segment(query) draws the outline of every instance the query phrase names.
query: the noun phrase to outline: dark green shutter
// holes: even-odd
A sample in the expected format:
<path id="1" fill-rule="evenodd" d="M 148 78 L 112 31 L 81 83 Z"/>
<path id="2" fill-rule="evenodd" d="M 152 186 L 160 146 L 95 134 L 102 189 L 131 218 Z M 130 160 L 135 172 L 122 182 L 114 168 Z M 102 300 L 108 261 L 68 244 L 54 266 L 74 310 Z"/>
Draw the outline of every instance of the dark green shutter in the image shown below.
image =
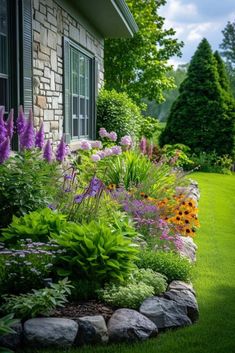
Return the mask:
<path id="1" fill-rule="evenodd" d="M 97 116 L 96 107 L 98 91 L 98 62 L 96 58 L 94 57 L 92 60 L 92 71 L 91 78 L 92 96 L 92 125 L 91 138 L 94 139 L 96 139 L 96 114 Z"/>
<path id="2" fill-rule="evenodd" d="M 22 32 L 20 33 L 21 39 L 20 57 L 22 61 L 20 62 L 21 70 L 21 103 L 23 104 L 25 113 L 28 114 L 28 110 L 32 108 L 33 87 L 32 82 L 32 67 L 33 63 L 32 58 L 32 7 L 31 0 L 22 0 L 21 5 L 21 26 Z"/>
<path id="3" fill-rule="evenodd" d="M 64 76 L 63 74 L 64 80 L 64 91 L 63 89 L 64 95 L 64 131 L 65 139 L 66 143 L 70 143 L 71 139 L 71 104 L 70 83 L 71 76 L 70 71 L 70 45 L 68 39 L 64 37 L 63 46 L 63 60 Z"/>

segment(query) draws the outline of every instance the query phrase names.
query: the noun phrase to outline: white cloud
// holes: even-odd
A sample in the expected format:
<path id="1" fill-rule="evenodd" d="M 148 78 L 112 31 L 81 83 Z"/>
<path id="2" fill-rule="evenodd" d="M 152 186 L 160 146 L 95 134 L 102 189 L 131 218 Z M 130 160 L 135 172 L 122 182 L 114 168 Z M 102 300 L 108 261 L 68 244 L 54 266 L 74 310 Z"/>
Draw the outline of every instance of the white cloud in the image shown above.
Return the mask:
<path id="1" fill-rule="evenodd" d="M 204 22 L 206 23 L 194 24 L 188 26 L 188 30 L 189 30 L 188 34 L 185 40 L 190 42 L 199 41 L 209 33 L 210 31 L 215 29 L 215 23 L 213 22 Z"/>
<path id="2" fill-rule="evenodd" d="M 198 12 L 196 4 L 194 3 L 183 4 L 181 0 L 168 0 L 168 1 L 165 7 L 161 9 L 161 13 L 163 17 L 165 17 L 169 20 L 186 22 L 190 21 L 194 18 L 195 19 L 198 14 Z"/>

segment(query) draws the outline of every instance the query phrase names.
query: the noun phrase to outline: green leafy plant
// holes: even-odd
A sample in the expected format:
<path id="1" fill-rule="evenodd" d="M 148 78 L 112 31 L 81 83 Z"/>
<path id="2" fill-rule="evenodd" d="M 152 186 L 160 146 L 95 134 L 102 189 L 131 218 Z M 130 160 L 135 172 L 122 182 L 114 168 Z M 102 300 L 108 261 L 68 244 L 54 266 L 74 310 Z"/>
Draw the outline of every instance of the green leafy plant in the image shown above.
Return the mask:
<path id="1" fill-rule="evenodd" d="M 146 284 L 147 285 L 152 286 L 154 290 L 154 294 L 157 295 L 165 291 L 167 286 L 166 277 L 160 273 L 154 271 L 148 268 L 144 269 L 140 268 L 133 272 L 131 278 L 134 283 L 138 283 L 142 282 Z"/>
<path id="2" fill-rule="evenodd" d="M 104 224 L 93 221 L 87 224 L 80 224 L 71 223 L 60 235 L 56 234 L 52 235 L 54 240 L 68 252 L 64 255 L 61 255 L 58 260 L 59 274 L 68 276 L 76 280 L 78 278 L 87 278 L 98 282 L 121 281 L 128 276 L 131 271 L 135 268 L 134 261 L 137 257 L 138 252 L 137 245 L 133 243 L 129 238 L 124 236 L 119 230 L 116 230 Z"/>
<path id="3" fill-rule="evenodd" d="M 139 123 L 142 118 L 140 108 L 130 99 L 126 93 L 119 93 L 114 90 L 109 91 L 104 89 L 100 91 L 97 103 L 97 131 L 102 127 L 109 131 L 114 131 L 118 134 L 118 139 L 125 135 L 130 135 L 134 137 L 139 137 L 140 133 L 140 127 Z"/>
<path id="4" fill-rule="evenodd" d="M 107 184 L 124 185 L 125 189 L 128 189 L 139 184 L 144 182 L 147 178 L 150 172 L 152 166 L 151 162 L 148 157 L 131 150 L 125 152 L 121 155 L 112 160 L 108 160 L 103 162 L 106 173 L 105 172 L 104 178 Z"/>
<path id="5" fill-rule="evenodd" d="M 39 151 L 33 151 L 27 150 L 10 158 L 4 163 L 0 165 L 0 227 L 6 226 L 12 221 L 12 215 L 21 216 L 28 212 L 33 211 L 39 208 L 44 208 L 52 201 L 54 196 L 57 192 L 59 176 L 59 172 L 53 163 L 49 163 L 42 159 Z"/>
<path id="6" fill-rule="evenodd" d="M 198 154 L 194 154 L 190 157 L 193 162 L 195 168 L 196 166 L 200 171 L 212 173 L 230 174 L 231 173 L 232 161 L 233 163 L 232 158 L 227 155 L 221 156 L 220 157 L 214 152 L 209 153 L 203 152 L 202 152 Z"/>
<path id="7" fill-rule="evenodd" d="M 27 294 L 4 296 L 5 303 L 0 307 L 3 312 L 15 314 L 13 316 L 26 320 L 26 319 L 35 317 L 39 315 L 44 315 L 46 316 L 50 314 L 50 312 L 58 306 L 63 306 L 67 301 L 67 296 L 71 294 L 71 285 L 67 278 L 66 278 L 56 283 L 58 284 L 53 284 L 49 287 L 38 290 L 33 290 L 33 292 Z"/>
<path id="8" fill-rule="evenodd" d="M 13 314 L 9 314 L 5 316 L 0 318 L 0 336 L 3 336 L 7 334 L 15 333 L 15 332 L 12 328 L 13 325 L 19 322 L 17 321 L 19 320 L 13 319 L 14 315 Z M 0 353 L 13 353 L 13 351 L 4 347 L 0 347 Z"/>
<path id="9" fill-rule="evenodd" d="M 12 216 L 14 217 L 10 225 L 6 228 L 2 230 L 2 240 L 6 243 L 14 243 L 22 239 L 29 238 L 35 241 L 48 241 L 49 236 L 51 232 L 58 233 L 67 226 L 66 216 L 62 214 L 47 208 L 31 212 L 21 217 Z"/>
<path id="10" fill-rule="evenodd" d="M 117 307 L 137 309 L 146 298 L 154 295 L 154 288 L 151 286 L 143 282 L 137 283 L 129 283 L 125 285 L 118 286 L 113 284 L 113 285 L 105 287 L 105 289 L 98 291 L 99 298 L 106 303 L 115 307 Z"/>
<path id="11" fill-rule="evenodd" d="M 144 115 L 141 119 L 140 124 L 140 136 L 143 136 L 147 138 L 148 139 L 152 139 L 154 135 L 157 131 L 160 131 L 160 127 L 159 122 L 156 118 L 150 116 L 144 117 Z"/>
<path id="12" fill-rule="evenodd" d="M 162 149 L 161 154 L 166 157 L 169 162 L 170 163 L 177 167 L 192 166 L 193 162 L 190 160 L 189 155 L 190 149 L 189 147 L 182 144 L 178 144 L 170 145 L 166 144 L 168 145 L 164 145 Z"/>
<path id="13" fill-rule="evenodd" d="M 188 259 L 182 257 L 178 254 L 173 252 L 155 251 L 146 251 L 148 250 L 140 252 L 140 260 L 138 260 L 137 265 L 140 268 L 151 269 L 162 274 L 167 277 L 168 284 L 169 283 L 174 280 L 179 280 L 187 282 L 190 280 L 192 272 L 192 266 L 188 260 Z"/>

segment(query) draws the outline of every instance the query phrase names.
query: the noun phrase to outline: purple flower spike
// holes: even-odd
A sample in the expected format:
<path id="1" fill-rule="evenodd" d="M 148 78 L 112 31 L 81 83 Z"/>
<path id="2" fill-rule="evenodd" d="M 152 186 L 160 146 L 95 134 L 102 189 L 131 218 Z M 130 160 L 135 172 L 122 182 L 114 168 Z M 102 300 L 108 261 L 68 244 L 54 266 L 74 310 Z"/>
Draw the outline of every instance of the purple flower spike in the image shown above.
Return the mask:
<path id="1" fill-rule="evenodd" d="M 4 120 L 4 112 L 5 110 L 3 106 L 1 107 L 0 108 L 0 143 L 3 143 L 5 140 L 8 134 L 7 131 L 6 124 Z"/>
<path id="2" fill-rule="evenodd" d="M 10 140 L 8 136 L 0 145 L 0 164 L 1 164 L 6 160 L 9 158 L 10 154 Z"/>
<path id="3" fill-rule="evenodd" d="M 62 137 L 59 144 L 58 143 L 56 154 L 56 160 L 61 163 L 62 163 L 65 158 L 66 154 L 66 145 L 64 141 L 64 137 L 62 135 Z"/>
<path id="4" fill-rule="evenodd" d="M 7 130 L 7 134 L 10 139 L 12 138 L 14 131 L 14 109 L 11 109 L 7 122 L 6 126 Z"/>
<path id="5" fill-rule="evenodd" d="M 49 164 L 52 160 L 53 156 L 52 148 L 50 140 L 48 140 L 44 148 L 43 154 L 43 158 L 48 161 Z"/>
<path id="6" fill-rule="evenodd" d="M 35 143 L 35 133 L 33 125 L 33 119 L 32 110 L 30 109 L 29 113 L 29 117 L 27 123 L 23 132 L 20 136 L 20 145 L 21 149 L 30 149 L 34 147 Z"/>
<path id="7" fill-rule="evenodd" d="M 19 108 L 19 114 L 17 120 L 17 129 L 18 135 L 21 135 L 23 133 L 26 126 L 26 121 L 25 116 L 24 114 L 22 104 Z"/>
<path id="8" fill-rule="evenodd" d="M 37 147 L 41 150 L 43 149 L 44 143 L 44 126 L 42 121 L 39 131 L 36 133 L 35 142 L 35 147 Z"/>
<path id="9" fill-rule="evenodd" d="M 142 137 L 140 143 L 140 151 L 143 153 L 141 154 L 146 154 L 147 146 L 147 141 L 145 137 Z"/>

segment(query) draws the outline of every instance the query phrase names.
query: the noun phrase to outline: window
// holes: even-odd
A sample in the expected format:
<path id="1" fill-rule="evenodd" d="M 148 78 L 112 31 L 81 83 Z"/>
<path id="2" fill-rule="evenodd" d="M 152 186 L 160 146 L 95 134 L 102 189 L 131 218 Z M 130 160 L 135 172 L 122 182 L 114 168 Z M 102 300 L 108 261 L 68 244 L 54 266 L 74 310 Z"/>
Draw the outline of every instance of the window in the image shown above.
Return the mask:
<path id="1" fill-rule="evenodd" d="M 7 61 L 8 54 L 7 56 L 8 50 L 8 31 L 7 10 L 7 1 L 5 0 L 0 0 L 0 106 L 3 105 L 7 108 L 8 106 L 8 93 L 7 95 L 8 89 L 8 59 Z"/>
<path id="2" fill-rule="evenodd" d="M 66 142 L 68 143 L 72 140 L 77 140 L 81 138 L 90 139 L 94 138 L 95 130 L 95 96 L 96 98 L 95 87 L 96 78 L 95 61 L 94 56 L 74 43 L 67 39 L 64 39 L 64 84 L 65 88 L 64 92 L 65 112 L 64 130 L 66 138 Z"/>

